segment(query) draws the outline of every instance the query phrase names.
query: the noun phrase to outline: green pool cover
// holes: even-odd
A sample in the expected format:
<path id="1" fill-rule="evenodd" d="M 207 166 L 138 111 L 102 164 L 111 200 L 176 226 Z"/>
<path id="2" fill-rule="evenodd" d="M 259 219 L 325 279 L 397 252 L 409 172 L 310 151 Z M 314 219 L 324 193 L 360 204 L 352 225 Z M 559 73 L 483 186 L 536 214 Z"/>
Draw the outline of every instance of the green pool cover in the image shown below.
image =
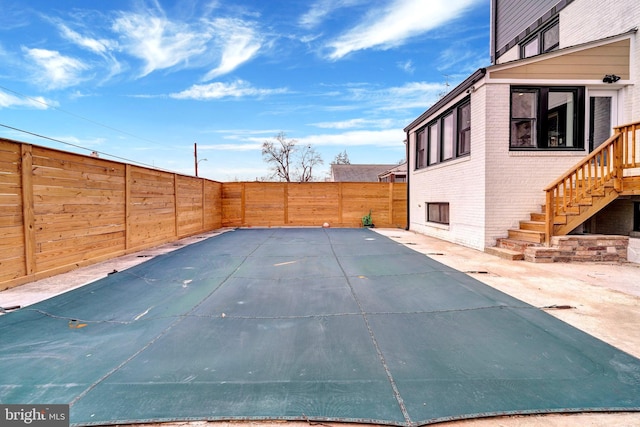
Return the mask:
<path id="1" fill-rule="evenodd" d="M 0 317 L 0 403 L 70 404 L 71 425 L 86 425 L 185 420 L 304 420 L 364 422 L 406 426 L 493 415 L 589 411 L 640 411 L 640 360 L 563 323 L 547 314 L 367 229 L 257 229 L 231 231 L 161 256 L 68 293 Z"/>

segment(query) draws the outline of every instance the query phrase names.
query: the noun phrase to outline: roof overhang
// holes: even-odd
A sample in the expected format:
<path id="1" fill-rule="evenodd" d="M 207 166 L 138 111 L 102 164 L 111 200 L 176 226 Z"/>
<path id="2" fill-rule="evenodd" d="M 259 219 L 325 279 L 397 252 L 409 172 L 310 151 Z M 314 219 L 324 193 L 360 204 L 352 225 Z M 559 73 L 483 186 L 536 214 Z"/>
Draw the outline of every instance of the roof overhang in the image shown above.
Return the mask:
<path id="1" fill-rule="evenodd" d="M 621 84 L 629 81 L 631 74 L 631 39 L 638 29 L 634 29 L 622 34 L 578 45 L 564 48 L 551 52 L 527 58 L 487 67 L 487 83 L 511 82 L 524 80 L 539 81 L 557 80 L 562 81 L 577 81 L 593 83 L 595 82 L 602 83 L 604 76 L 609 75 L 619 76 Z"/>

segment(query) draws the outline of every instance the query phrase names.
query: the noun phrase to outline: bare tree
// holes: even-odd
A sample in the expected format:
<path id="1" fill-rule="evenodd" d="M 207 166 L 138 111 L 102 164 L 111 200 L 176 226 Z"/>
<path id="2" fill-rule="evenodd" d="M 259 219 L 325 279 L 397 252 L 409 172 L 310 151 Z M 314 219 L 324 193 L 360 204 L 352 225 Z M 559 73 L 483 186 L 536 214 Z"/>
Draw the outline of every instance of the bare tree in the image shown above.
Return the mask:
<path id="1" fill-rule="evenodd" d="M 264 160 L 269 164 L 270 164 L 273 171 L 272 177 L 276 177 L 281 181 L 291 182 L 291 164 L 292 158 L 295 148 L 296 140 L 287 140 L 285 132 L 281 132 L 275 136 L 275 141 L 272 140 L 263 142 L 262 147 L 262 155 Z"/>
<path id="2" fill-rule="evenodd" d="M 313 146 L 307 145 L 301 152 L 299 157 L 300 161 L 298 181 L 302 182 L 306 182 L 313 181 L 313 170 L 314 166 L 319 165 L 324 163 L 321 157 L 317 152 Z"/>
<path id="3" fill-rule="evenodd" d="M 313 168 L 318 165 L 324 162 L 313 146 L 308 145 L 301 150 L 297 145 L 297 139 L 287 139 L 285 132 L 281 132 L 272 140 L 264 141 L 262 145 L 262 155 L 264 160 L 270 165 L 273 172 L 271 178 L 275 178 L 281 181 L 292 182 L 290 181 L 308 182 L 314 180 L 313 173 Z"/>

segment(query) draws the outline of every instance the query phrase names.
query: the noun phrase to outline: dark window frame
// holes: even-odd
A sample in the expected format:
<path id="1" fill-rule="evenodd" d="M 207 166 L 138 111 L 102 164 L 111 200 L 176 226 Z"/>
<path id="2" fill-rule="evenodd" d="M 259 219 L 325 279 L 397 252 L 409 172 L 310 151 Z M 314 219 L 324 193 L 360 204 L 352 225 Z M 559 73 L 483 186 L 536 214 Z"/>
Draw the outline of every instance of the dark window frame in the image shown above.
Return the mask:
<path id="1" fill-rule="evenodd" d="M 415 169 L 419 169 L 423 168 L 427 166 L 427 141 L 426 128 L 416 132 L 416 148 Z"/>
<path id="2" fill-rule="evenodd" d="M 458 108 L 458 116 L 456 146 L 456 156 L 459 157 L 466 155 L 470 153 L 471 143 L 471 107 L 470 100 L 466 102 L 461 104 Z M 463 122 L 462 124 L 463 116 L 461 113 L 464 108 L 468 108 L 468 112 L 469 120 L 468 127 Z M 464 139 L 466 142 L 466 150 L 462 145 Z"/>
<path id="3" fill-rule="evenodd" d="M 584 129 L 585 119 L 585 88 L 581 86 L 511 86 L 510 93 L 510 124 L 509 147 L 510 151 L 582 151 L 585 147 Z M 566 113 L 563 117 L 561 109 L 549 109 L 548 105 L 549 99 L 549 94 L 555 92 L 572 92 L 575 106 L 572 119 L 573 125 L 572 133 L 574 138 L 570 146 L 566 142 L 562 145 L 551 145 L 548 138 L 550 126 L 553 126 L 553 119 L 558 120 L 556 126 L 566 125 Z M 514 93 L 532 93 L 536 95 L 536 106 L 533 119 L 520 117 L 514 117 L 513 98 Z M 532 129 L 535 139 L 533 146 L 518 146 L 514 144 L 513 137 L 514 130 L 513 126 L 515 122 L 522 123 L 528 120 L 533 124 Z"/>
<path id="4" fill-rule="evenodd" d="M 545 49 L 546 35 L 555 29 L 559 33 L 559 18 L 557 17 L 530 35 L 519 44 L 520 54 L 521 59 L 532 57 L 541 54 L 550 52 L 559 49 L 559 37 L 557 37 L 557 41 Z M 527 47 L 531 45 L 534 41 L 538 43 L 535 53 L 528 55 L 525 54 Z"/>
<path id="5" fill-rule="evenodd" d="M 470 96 L 467 97 L 442 113 L 423 127 L 416 131 L 416 137 L 415 152 L 416 156 L 415 167 L 416 170 L 453 160 L 470 155 L 471 149 L 470 137 L 471 127 Z M 445 129 L 445 120 L 451 117 L 451 128 L 452 141 L 448 141 L 451 145 L 450 150 L 452 156 L 444 159 Z M 420 141 L 420 135 L 426 135 L 426 163 L 423 167 L 419 163 L 419 157 L 421 148 Z M 460 109 L 469 107 L 469 126 L 460 130 L 460 118 L 461 114 Z M 467 131 L 469 136 L 468 150 L 463 152 L 460 148 L 461 131 Z M 432 128 L 437 132 L 437 141 L 433 139 Z"/>
<path id="6" fill-rule="evenodd" d="M 426 221 L 428 222 L 446 225 L 450 225 L 450 204 L 447 202 L 431 202 L 433 203 L 426 202 Z"/>

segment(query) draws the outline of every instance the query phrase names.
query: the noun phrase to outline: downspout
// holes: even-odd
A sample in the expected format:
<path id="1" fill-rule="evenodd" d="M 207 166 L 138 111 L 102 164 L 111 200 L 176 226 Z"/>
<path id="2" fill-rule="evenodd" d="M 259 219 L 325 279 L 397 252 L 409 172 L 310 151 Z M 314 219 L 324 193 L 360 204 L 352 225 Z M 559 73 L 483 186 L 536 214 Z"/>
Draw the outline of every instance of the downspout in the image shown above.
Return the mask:
<path id="1" fill-rule="evenodd" d="M 409 158 L 410 150 L 409 151 L 410 144 L 409 135 L 409 131 L 406 131 L 406 138 L 405 142 L 406 150 L 407 172 L 406 178 L 407 182 L 407 221 L 405 230 L 409 231 L 410 227 L 410 177 L 411 173 L 410 156 Z"/>

